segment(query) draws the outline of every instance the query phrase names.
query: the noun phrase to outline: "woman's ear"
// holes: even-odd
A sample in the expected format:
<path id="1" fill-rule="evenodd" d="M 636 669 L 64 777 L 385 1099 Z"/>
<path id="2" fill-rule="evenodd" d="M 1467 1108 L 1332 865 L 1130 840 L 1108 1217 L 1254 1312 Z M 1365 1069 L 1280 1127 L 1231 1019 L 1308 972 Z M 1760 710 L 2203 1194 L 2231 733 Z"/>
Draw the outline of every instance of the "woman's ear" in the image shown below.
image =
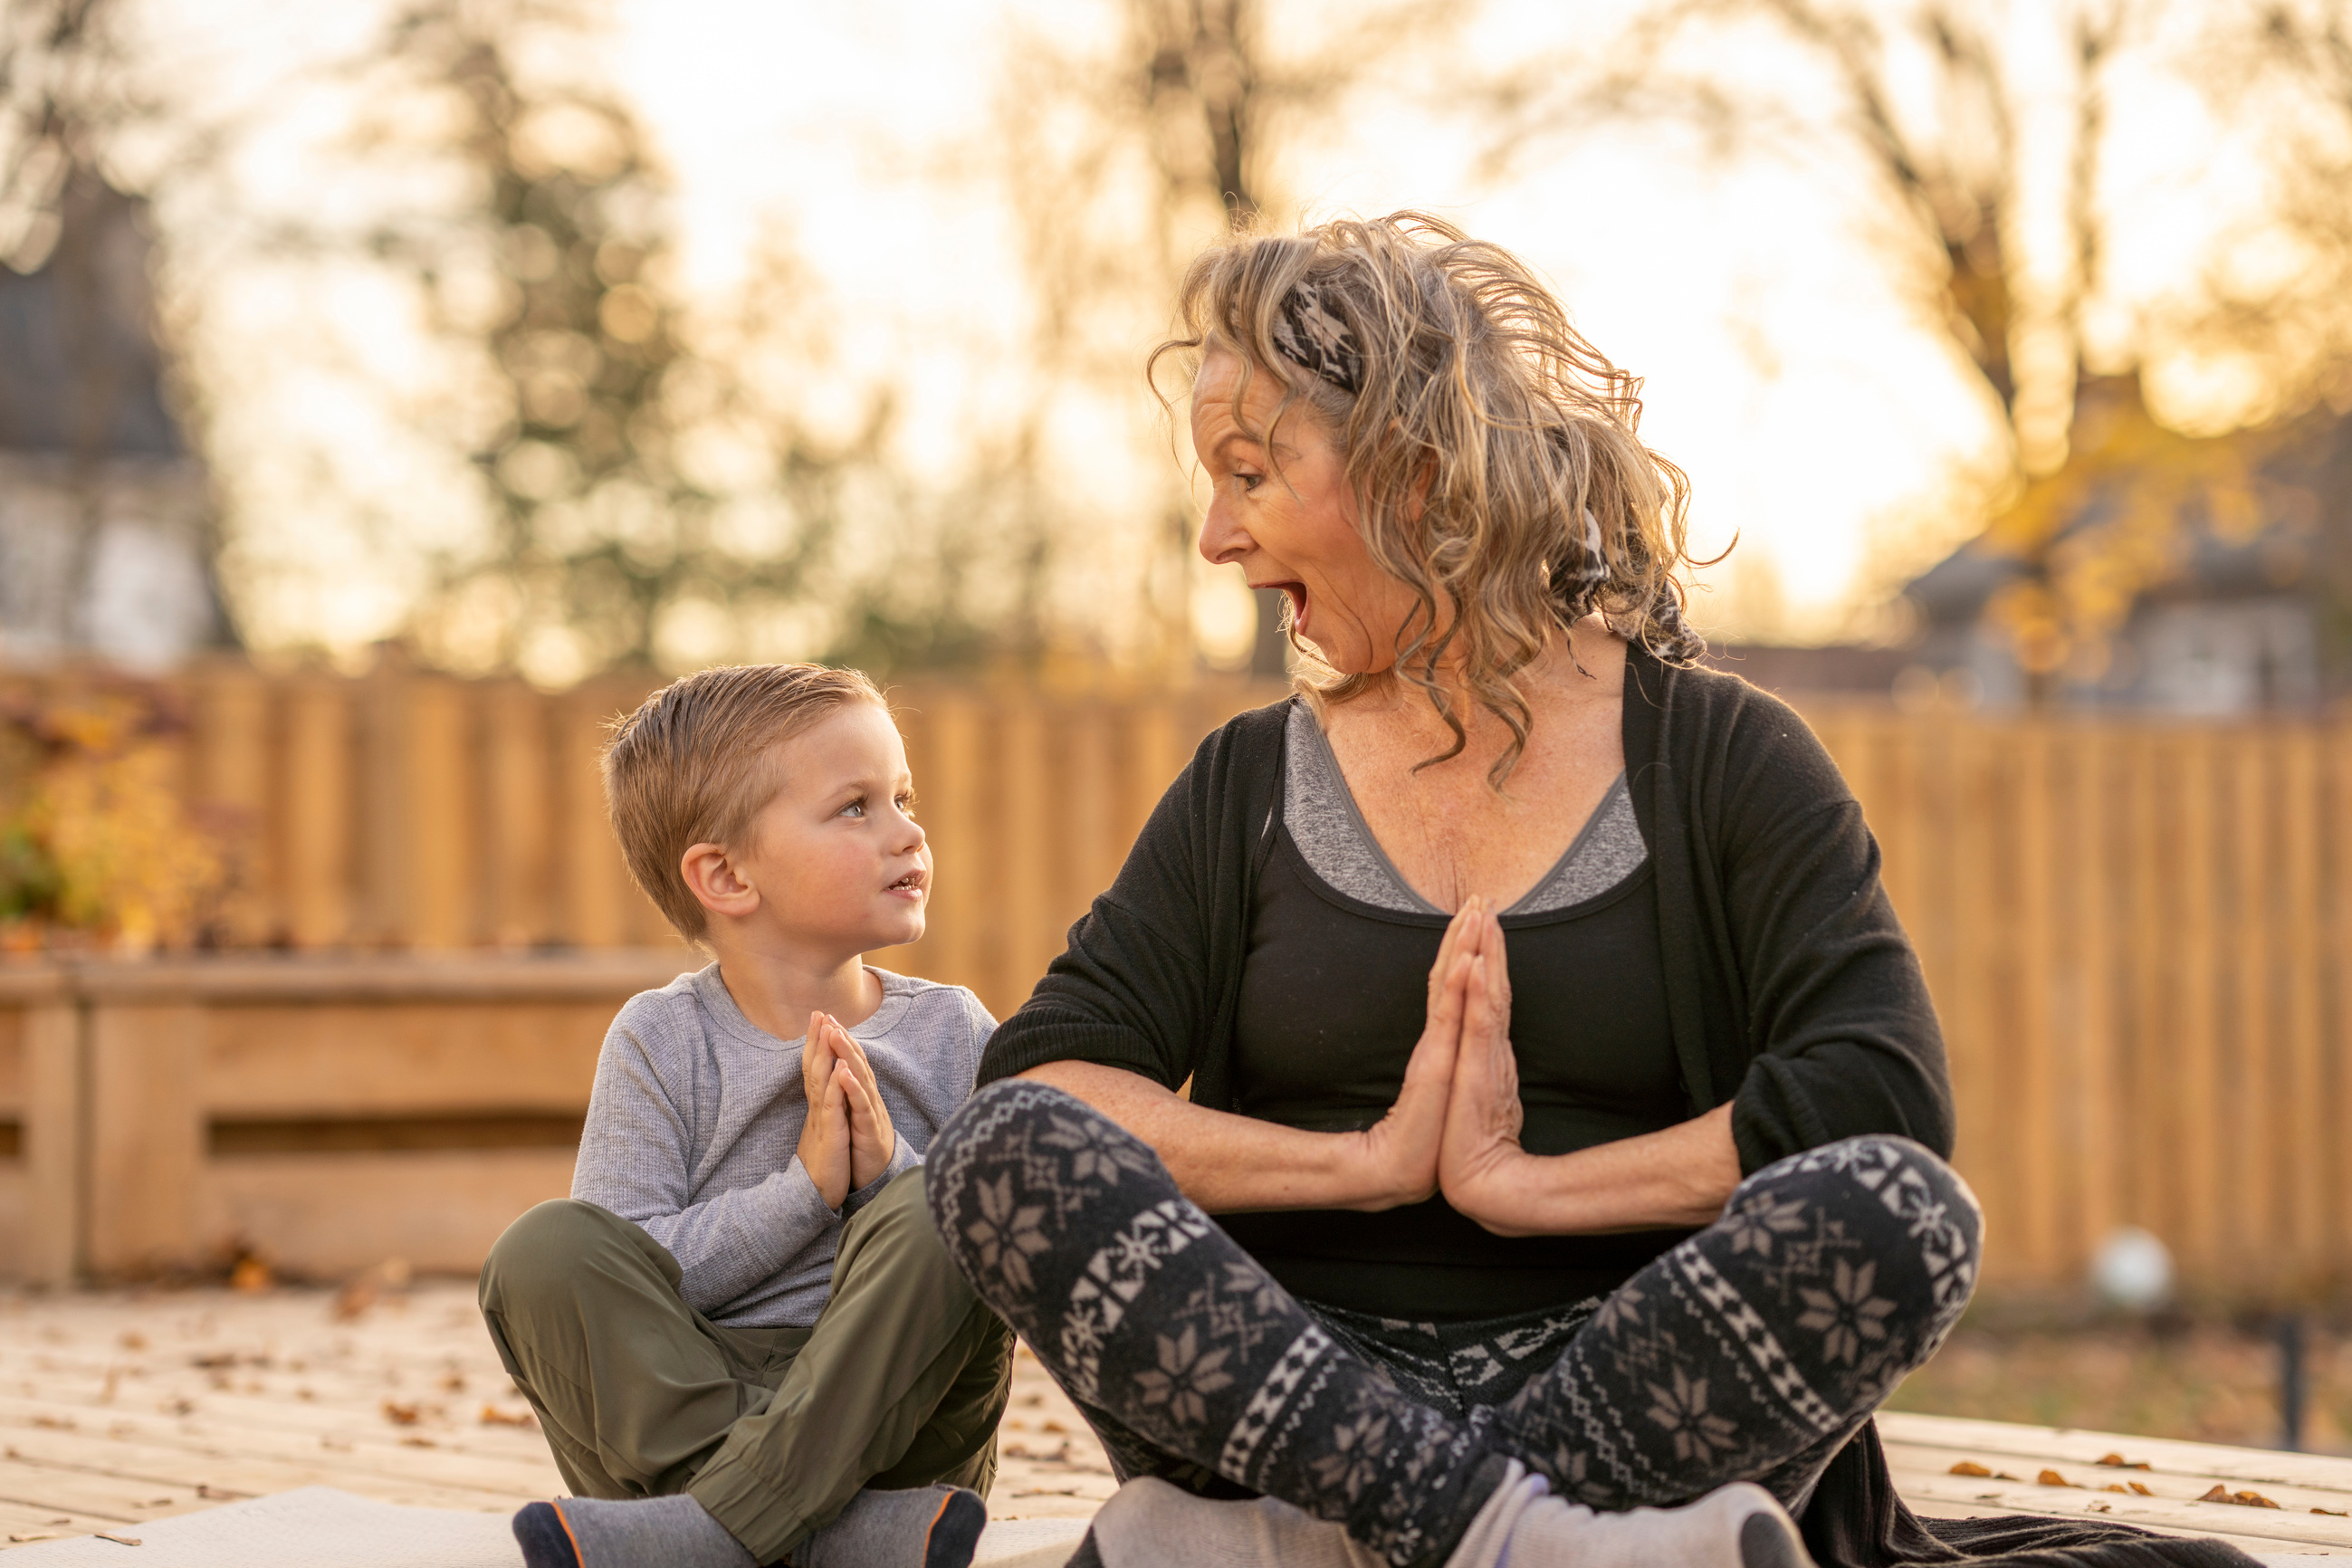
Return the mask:
<path id="1" fill-rule="evenodd" d="M 680 873 L 690 892 L 710 912 L 738 918 L 749 915 L 760 906 L 761 894 L 744 876 L 721 846 L 705 841 L 689 847 L 681 857 Z"/>

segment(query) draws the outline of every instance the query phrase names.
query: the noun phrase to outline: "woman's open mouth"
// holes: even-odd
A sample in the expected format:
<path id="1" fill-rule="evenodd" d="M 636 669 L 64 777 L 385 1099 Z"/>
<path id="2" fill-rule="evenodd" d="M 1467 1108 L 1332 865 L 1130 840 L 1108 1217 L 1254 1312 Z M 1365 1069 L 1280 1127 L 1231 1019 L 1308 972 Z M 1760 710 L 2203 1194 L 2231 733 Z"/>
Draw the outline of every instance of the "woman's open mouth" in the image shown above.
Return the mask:
<path id="1" fill-rule="evenodd" d="M 1294 581 L 1265 584 L 1260 585 L 1279 589 L 1289 602 L 1291 629 L 1298 635 L 1304 637 L 1308 611 L 1308 595 L 1304 583 Z"/>

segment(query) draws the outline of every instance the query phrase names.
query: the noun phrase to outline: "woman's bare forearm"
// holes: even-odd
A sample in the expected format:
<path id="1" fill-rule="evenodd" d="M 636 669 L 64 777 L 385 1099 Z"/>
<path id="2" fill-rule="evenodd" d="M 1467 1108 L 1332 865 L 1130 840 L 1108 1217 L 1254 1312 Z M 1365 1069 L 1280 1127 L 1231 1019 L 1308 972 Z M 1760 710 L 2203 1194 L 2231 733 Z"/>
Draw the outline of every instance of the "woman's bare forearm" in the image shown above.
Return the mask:
<path id="1" fill-rule="evenodd" d="M 1097 1063 L 1061 1060 L 1032 1068 L 1019 1076 L 1050 1084 L 1083 1100 L 1153 1148 L 1182 1192 L 1207 1213 L 1297 1208 L 1387 1209 L 1413 1196 L 1393 1191 L 1393 1179 L 1376 1168 L 1362 1133 L 1318 1133 L 1198 1106 L 1137 1073 Z"/>
<path id="2" fill-rule="evenodd" d="M 1488 1228 L 1506 1235 L 1577 1235 L 1701 1226 L 1717 1218 L 1741 1175 L 1727 1104 L 1671 1128 L 1557 1156 L 1526 1156 L 1509 1167 L 1511 1193 L 1505 1212 L 1482 1219 Z"/>

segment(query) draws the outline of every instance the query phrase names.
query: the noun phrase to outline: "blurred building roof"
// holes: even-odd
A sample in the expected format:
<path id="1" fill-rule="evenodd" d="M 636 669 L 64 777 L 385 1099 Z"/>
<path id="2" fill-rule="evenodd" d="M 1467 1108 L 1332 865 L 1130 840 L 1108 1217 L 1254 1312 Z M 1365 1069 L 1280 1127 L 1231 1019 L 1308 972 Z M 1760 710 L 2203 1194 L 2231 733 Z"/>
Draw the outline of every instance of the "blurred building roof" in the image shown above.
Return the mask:
<path id="1" fill-rule="evenodd" d="M 0 267 L 0 451 L 171 458 L 184 454 L 180 434 L 164 403 L 161 360 L 153 332 L 145 204 L 89 177 L 75 179 L 62 198 L 58 240 L 46 261 L 28 275 Z"/>
<path id="2" fill-rule="evenodd" d="M 2342 643 L 2352 599 L 2352 416 L 2324 405 L 2290 421 L 2206 438 L 2141 429 L 2077 473 L 2051 483 L 2050 516 L 2060 552 L 2073 540 L 2095 549 L 2160 549 L 2163 564 L 2130 593 L 2108 647 L 2061 672 L 2054 695 L 2071 704 L 2219 714 L 2263 708 L 2304 707 L 2352 687 L 2352 647 Z M 1993 624 L 1994 600 L 2030 574 L 2026 562 L 1987 537 L 1962 546 L 1905 586 L 1920 625 L 1910 657 L 1935 675 L 1966 671 L 1989 702 L 1999 707 L 2022 700 L 2026 683 L 2005 629 Z"/>

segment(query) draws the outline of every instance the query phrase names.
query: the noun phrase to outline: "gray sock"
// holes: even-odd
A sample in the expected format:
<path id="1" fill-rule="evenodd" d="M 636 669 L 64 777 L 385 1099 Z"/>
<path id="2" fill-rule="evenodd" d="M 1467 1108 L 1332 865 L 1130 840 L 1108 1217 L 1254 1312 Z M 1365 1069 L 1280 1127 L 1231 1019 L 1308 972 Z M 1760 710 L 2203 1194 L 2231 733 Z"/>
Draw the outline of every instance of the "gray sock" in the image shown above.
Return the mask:
<path id="1" fill-rule="evenodd" d="M 861 1489 L 838 1516 L 787 1554 L 793 1568 L 967 1568 L 986 1520 L 986 1505 L 975 1491 L 936 1484 L 927 1488 L 896 1490 Z"/>
<path id="2" fill-rule="evenodd" d="M 690 1495 L 677 1494 L 632 1500 L 563 1499 L 559 1504 L 531 1504 L 516 1517 L 516 1532 L 530 1568 L 637 1568 L 652 1563 L 665 1568 L 760 1568 L 752 1555 Z"/>

